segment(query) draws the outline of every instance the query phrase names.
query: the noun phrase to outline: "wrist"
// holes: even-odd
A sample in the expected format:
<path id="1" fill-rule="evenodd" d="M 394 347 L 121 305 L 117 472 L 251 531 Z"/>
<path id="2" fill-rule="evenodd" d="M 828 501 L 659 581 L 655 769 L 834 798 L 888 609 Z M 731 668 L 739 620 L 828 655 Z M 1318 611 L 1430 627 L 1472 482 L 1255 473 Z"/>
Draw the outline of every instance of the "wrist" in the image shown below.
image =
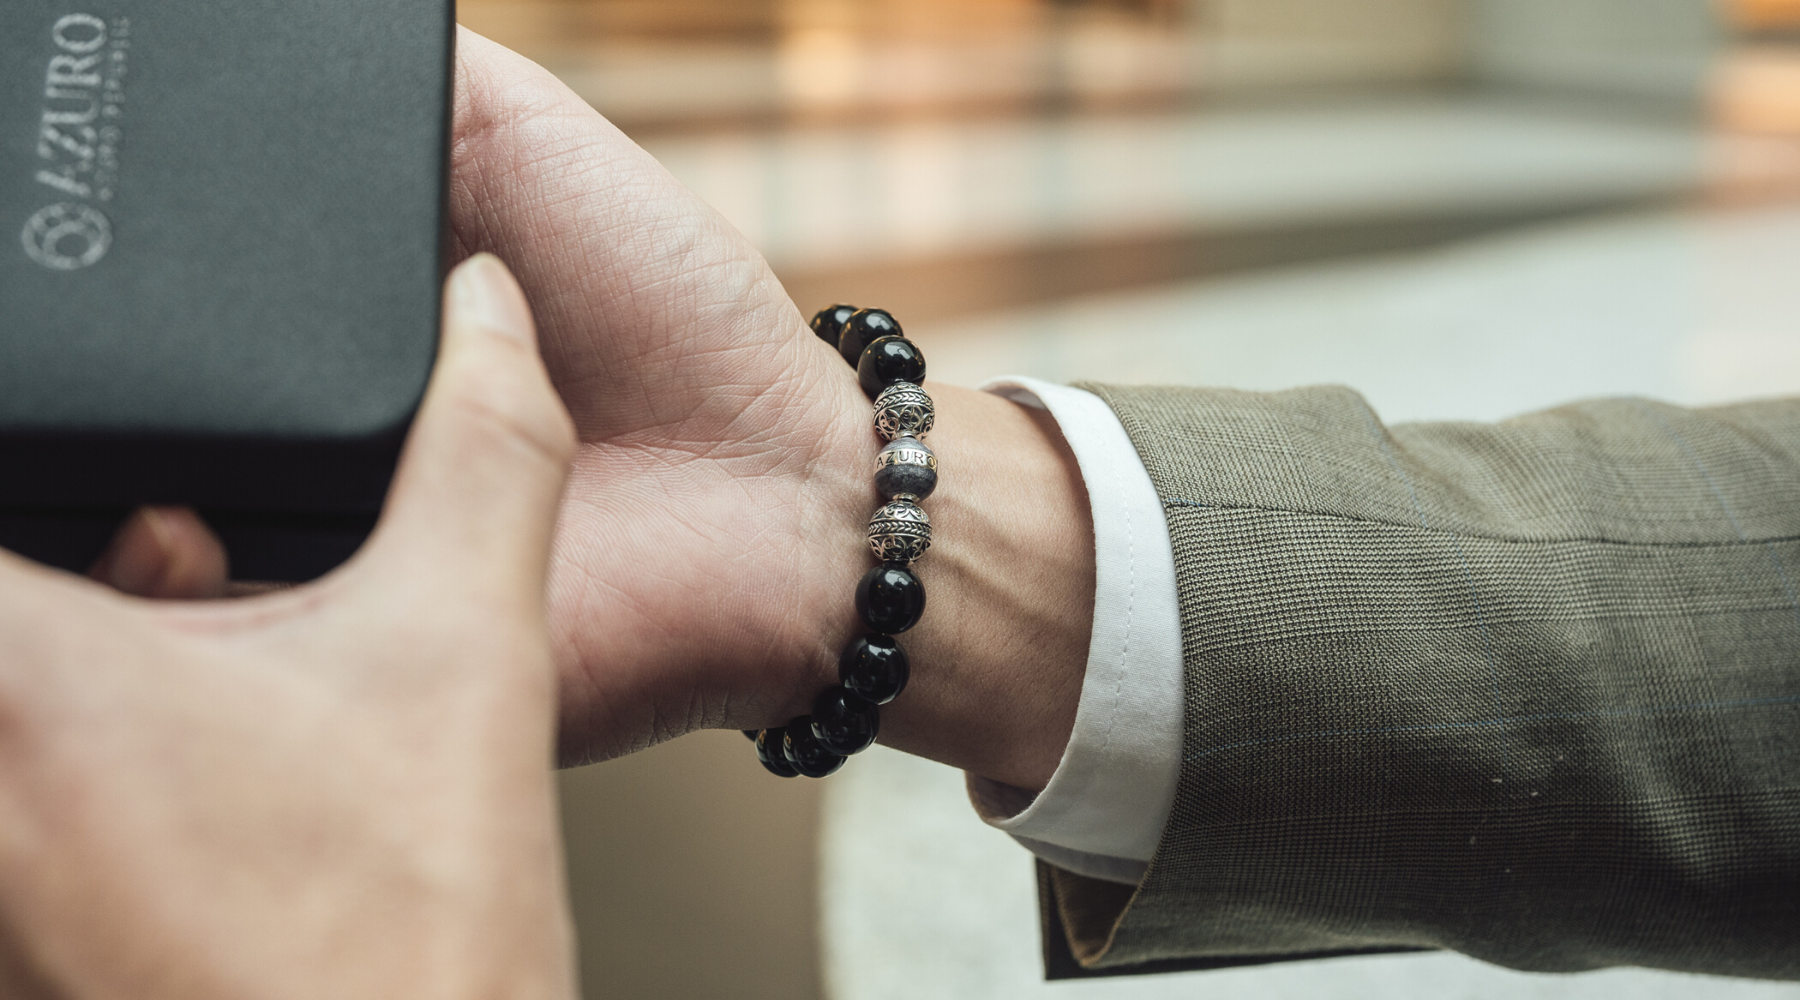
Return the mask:
<path id="1" fill-rule="evenodd" d="M 926 385 L 936 404 L 937 424 L 928 441 L 939 460 L 940 484 L 930 499 L 934 546 L 914 567 L 928 594 L 928 611 L 919 625 L 897 637 L 913 663 L 912 677 L 903 697 L 882 709 L 881 743 L 1020 787 L 1042 788 L 1057 768 L 1079 704 L 1091 632 L 1094 594 L 1094 555 L 1088 501 L 1075 462 L 1050 416 L 986 393 L 951 386 Z M 820 680 L 835 683 L 837 654 L 863 631 L 847 596 L 872 563 L 863 530 L 878 500 L 868 476 L 880 444 L 864 417 L 843 455 L 823 457 L 814 482 L 820 501 L 818 528 L 818 564 L 836 596 L 814 627 L 815 666 L 800 697 L 816 692 Z M 852 399 L 852 413 L 861 418 L 867 402 Z"/>

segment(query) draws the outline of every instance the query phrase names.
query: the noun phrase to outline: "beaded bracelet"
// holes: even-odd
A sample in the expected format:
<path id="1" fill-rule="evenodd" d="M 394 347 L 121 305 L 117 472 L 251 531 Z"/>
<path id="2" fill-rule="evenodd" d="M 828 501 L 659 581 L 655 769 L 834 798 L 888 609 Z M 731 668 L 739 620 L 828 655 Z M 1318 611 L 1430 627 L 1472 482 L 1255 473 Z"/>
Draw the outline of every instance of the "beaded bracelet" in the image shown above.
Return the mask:
<path id="1" fill-rule="evenodd" d="M 839 684 L 817 697 L 810 715 L 797 717 L 782 727 L 746 731 L 763 765 L 776 776 L 821 778 L 836 772 L 848 757 L 873 745 L 879 732 L 879 707 L 893 701 L 907 685 L 911 670 L 906 653 L 893 637 L 916 625 L 925 607 L 925 590 L 910 567 L 931 545 L 931 525 L 920 503 L 931 495 L 937 484 L 937 458 L 921 441 L 933 428 L 935 417 L 932 398 L 921 388 L 927 370 L 922 353 L 906 338 L 898 322 L 887 311 L 838 305 L 819 312 L 812 320 L 812 330 L 856 369 L 861 386 L 874 401 L 874 428 L 886 442 L 875 462 L 874 484 L 886 501 L 872 516 L 867 535 L 878 564 L 864 575 L 855 592 L 855 609 L 870 633 L 854 640 L 839 658 Z"/>

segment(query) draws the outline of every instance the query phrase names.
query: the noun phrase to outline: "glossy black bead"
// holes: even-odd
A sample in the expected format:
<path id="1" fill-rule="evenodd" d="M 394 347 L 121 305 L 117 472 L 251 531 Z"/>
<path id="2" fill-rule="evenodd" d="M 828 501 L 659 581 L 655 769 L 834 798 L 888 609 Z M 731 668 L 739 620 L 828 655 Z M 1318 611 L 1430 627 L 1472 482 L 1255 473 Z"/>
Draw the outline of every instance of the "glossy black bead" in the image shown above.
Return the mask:
<path id="1" fill-rule="evenodd" d="M 752 729 L 749 729 L 741 731 L 747 738 L 753 742 L 757 739 L 761 731 Z"/>
<path id="2" fill-rule="evenodd" d="M 865 309 L 852 314 L 843 324 L 843 328 L 837 345 L 841 355 L 852 368 L 857 367 L 864 352 L 871 343 L 883 338 L 905 336 L 897 320 L 885 310 L 875 309 Z"/>
<path id="3" fill-rule="evenodd" d="M 812 734 L 826 749 L 844 757 L 863 751 L 875 742 L 879 729 L 879 710 L 873 705 L 841 687 L 834 687 L 821 694 L 815 703 L 811 719 Z"/>
<path id="4" fill-rule="evenodd" d="M 858 375 L 861 386 L 872 399 L 891 385 L 901 382 L 923 385 L 926 375 L 926 363 L 923 355 L 913 343 L 902 337 L 888 337 L 873 342 L 863 352 L 857 364 Z"/>
<path id="5" fill-rule="evenodd" d="M 844 324 L 857 310 L 855 306 L 839 304 L 817 312 L 811 321 L 811 328 L 819 338 L 836 349 L 839 345 Z"/>
<path id="6" fill-rule="evenodd" d="M 814 778 L 823 778 L 837 771 L 844 764 L 844 757 L 829 750 L 813 734 L 809 717 L 801 716 L 790 721 L 784 732 L 783 745 L 787 762 L 800 774 Z"/>
<path id="7" fill-rule="evenodd" d="M 839 675 L 844 688 L 873 705 L 884 705 L 894 700 L 904 689 L 910 677 L 910 666 L 906 654 L 893 637 L 879 634 L 857 639 L 848 646 L 840 658 Z"/>
<path id="8" fill-rule="evenodd" d="M 926 602 L 925 591 L 919 579 L 904 566 L 889 563 L 873 567 L 860 581 L 855 592 L 855 604 L 859 617 L 871 630 L 887 635 L 895 635 L 906 631 L 917 624 L 923 614 Z"/>
<path id="9" fill-rule="evenodd" d="M 798 776 L 799 772 L 786 757 L 784 747 L 785 730 L 779 727 L 759 731 L 756 740 L 756 751 L 759 761 L 772 773 L 780 777 L 789 778 Z"/>

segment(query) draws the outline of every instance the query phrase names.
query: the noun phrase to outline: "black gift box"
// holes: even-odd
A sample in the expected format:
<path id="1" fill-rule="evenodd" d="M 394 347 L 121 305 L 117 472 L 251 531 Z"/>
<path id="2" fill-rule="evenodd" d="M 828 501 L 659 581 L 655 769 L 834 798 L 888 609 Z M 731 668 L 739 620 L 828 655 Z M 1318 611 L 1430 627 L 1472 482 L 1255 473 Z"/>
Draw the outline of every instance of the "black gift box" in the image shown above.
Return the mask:
<path id="1" fill-rule="evenodd" d="M 438 323 L 454 26 L 447 0 L 0 0 L 0 545 L 66 568 L 82 569 L 96 557 L 124 513 L 140 503 L 196 505 L 225 539 L 238 578 L 288 580 L 313 577 L 348 557 L 372 525 L 434 358 Z"/>

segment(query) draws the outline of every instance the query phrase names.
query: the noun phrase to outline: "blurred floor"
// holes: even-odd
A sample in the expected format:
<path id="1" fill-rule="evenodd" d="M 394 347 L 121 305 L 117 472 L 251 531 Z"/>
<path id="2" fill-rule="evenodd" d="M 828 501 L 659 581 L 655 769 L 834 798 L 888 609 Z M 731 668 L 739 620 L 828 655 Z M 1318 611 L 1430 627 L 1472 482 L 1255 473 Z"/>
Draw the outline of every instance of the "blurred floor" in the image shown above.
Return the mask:
<path id="1" fill-rule="evenodd" d="M 1586 396 L 1644 395 L 1695 405 L 1800 391 L 1800 283 L 1791 279 L 1800 255 L 1800 206 L 1765 205 L 1752 208 L 1639 212 L 1540 226 L 1429 251 L 1375 256 L 935 323 L 912 333 L 946 381 L 976 382 L 1001 369 L 1064 382 L 1077 379 L 1219 385 L 1261 390 L 1333 381 L 1354 386 L 1390 421 L 1445 418 L 1492 420 Z"/>
<path id="2" fill-rule="evenodd" d="M 1389 418 L 1493 418 L 1589 394 L 1643 393 L 1692 403 L 1800 389 L 1800 284 L 1788 280 L 1800 249 L 1800 77 L 1795 0 L 1730 0 L 1722 5 L 1755 43 L 1734 46 L 1704 0 L 487 0 L 462 0 L 460 19 L 541 61 L 642 143 L 761 247 L 802 310 L 845 299 L 895 309 L 931 359 L 933 379 L 970 384 L 1001 373 L 1272 388 L 1323 380 L 1354 384 Z M 563 776 L 565 825 L 587 996 L 647 998 L 999 998 L 1058 995 L 1344 998 L 1800 997 L 1800 989 L 1626 972 L 1569 978 L 1516 976 L 1448 956 L 1384 958 L 1267 971 L 1049 987 L 1039 983 L 1028 857 L 968 813 L 955 773 L 878 750 L 826 785 L 765 777 L 737 733 L 708 733 Z"/>

